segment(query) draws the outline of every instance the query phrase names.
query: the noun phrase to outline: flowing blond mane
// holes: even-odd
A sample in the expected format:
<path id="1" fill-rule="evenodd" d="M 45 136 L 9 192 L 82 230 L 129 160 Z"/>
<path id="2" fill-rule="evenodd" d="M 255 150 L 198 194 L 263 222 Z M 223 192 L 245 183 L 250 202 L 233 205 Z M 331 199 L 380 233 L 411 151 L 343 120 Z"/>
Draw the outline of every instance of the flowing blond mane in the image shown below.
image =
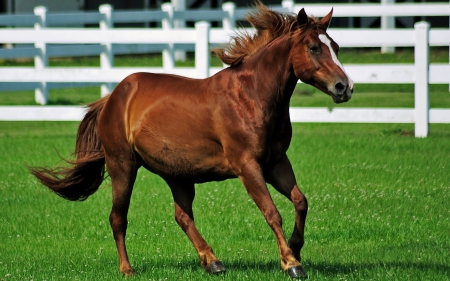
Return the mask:
<path id="1" fill-rule="evenodd" d="M 308 17 L 308 23 L 302 27 L 297 24 L 297 15 L 288 13 L 281 13 L 271 10 L 258 0 L 254 5 L 254 9 L 250 13 L 246 15 L 246 20 L 256 29 L 255 33 L 251 34 L 243 30 L 238 31 L 236 35 L 232 36 L 229 44 L 221 48 L 216 48 L 212 50 L 214 54 L 226 64 L 231 66 L 235 66 L 243 62 L 261 48 L 280 36 L 290 33 L 292 38 L 299 40 L 305 36 L 308 31 L 320 28 L 325 29 L 315 17 Z"/>

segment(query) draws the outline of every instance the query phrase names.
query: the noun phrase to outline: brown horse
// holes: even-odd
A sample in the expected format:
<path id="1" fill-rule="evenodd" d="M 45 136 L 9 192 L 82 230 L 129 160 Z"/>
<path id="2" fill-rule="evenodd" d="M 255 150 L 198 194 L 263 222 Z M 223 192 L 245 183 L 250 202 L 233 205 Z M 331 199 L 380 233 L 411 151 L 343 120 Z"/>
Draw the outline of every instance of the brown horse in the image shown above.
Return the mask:
<path id="1" fill-rule="evenodd" d="M 165 74 L 135 73 L 122 80 L 112 93 L 91 105 L 78 130 L 75 152 L 76 160 L 70 162 L 70 166 L 56 169 L 36 168 L 31 171 L 41 182 L 59 195 L 69 200 L 84 200 L 96 191 L 104 178 L 105 165 L 112 182 L 113 202 L 110 221 L 119 256 L 120 272 L 128 276 L 134 273 L 127 256 L 125 237 L 130 199 L 138 168 L 142 167 L 162 177 L 171 189 L 175 205 L 175 219 L 197 250 L 201 264 L 209 274 L 224 272 L 225 268 L 196 228 L 192 208 L 195 193 L 194 184 L 238 177 L 261 211 L 274 234 L 278 245 L 282 269 L 293 278 L 306 277 L 300 262 L 300 251 L 304 243 L 304 229 L 307 212 L 307 200 L 299 189 L 290 163 L 286 155 L 292 134 L 289 112 L 289 101 L 299 78 L 331 96 L 336 103 L 348 101 L 353 93 L 353 83 L 337 59 L 338 46 L 326 33 L 333 11 L 320 20 L 307 16 L 303 8 L 297 15 L 283 14 L 270 10 L 258 2 L 255 9 L 246 17 L 256 30 L 255 34 L 238 33 L 228 46 L 214 51 L 229 67 L 206 79 L 192 79 Z M 296 214 L 294 229 L 288 243 L 282 230 L 282 219 L 271 198 L 266 183 L 270 184 L 293 203 Z"/>

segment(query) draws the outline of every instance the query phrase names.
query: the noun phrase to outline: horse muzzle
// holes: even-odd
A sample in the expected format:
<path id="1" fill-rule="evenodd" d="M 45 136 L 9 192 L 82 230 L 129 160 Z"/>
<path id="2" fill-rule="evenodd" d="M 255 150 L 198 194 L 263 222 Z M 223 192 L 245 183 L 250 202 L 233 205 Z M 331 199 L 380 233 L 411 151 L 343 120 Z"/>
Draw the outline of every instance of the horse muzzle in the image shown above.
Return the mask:
<path id="1" fill-rule="evenodd" d="M 329 90 L 329 94 L 333 99 L 334 103 L 339 103 L 346 102 L 351 99 L 353 92 L 353 83 L 349 83 L 349 84 L 342 82 L 337 82 L 332 90 Z"/>

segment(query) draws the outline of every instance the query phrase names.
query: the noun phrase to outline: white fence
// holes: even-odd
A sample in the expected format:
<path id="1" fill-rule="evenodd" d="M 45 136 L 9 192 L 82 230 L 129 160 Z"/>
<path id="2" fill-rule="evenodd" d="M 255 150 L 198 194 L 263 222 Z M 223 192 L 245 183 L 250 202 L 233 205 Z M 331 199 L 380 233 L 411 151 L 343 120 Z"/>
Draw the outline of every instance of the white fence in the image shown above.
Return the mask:
<path id="1" fill-rule="evenodd" d="M 102 93 L 110 92 L 113 84 L 118 82 L 129 74 L 140 71 L 153 72 L 168 72 L 185 76 L 201 78 L 214 74 L 222 68 L 210 68 L 208 49 L 210 45 L 228 42 L 235 20 L 240 17 L 238 10 L 229 4 L 224 4 L 224 11 L 215 11 L 223 14 L 223 28 L 211 28 L 207 22 L 197 23 L 195 29 L 172 29 L 173 21 L 174 11 L 166 4 L 162 13 L 162 28 L 112 28 L 112 19 L 125 19 L 125 12 L 113 13 L 112 9 L 104 6 L 100 10 L 104 15 L 100 23 L 100 28 L 47 28 L 51 18 L 41 7 L 34 11 L 41 19 L 31 28 L 0 28 L 0 43 L 23 44 L 35 44 L 27 52 L 35 57 L 35 67 L 0 67 L 0 87 L 11 83 L 20 84 L 28 83 L 36 86 L 36 98 L 38 102 L 45 103 L 48 97 L 48 86 L 55 85 L 92 83 L 97 84 L 103 83 Z M 415 109 L 336 109 L 332 110 L 317 108 L 291 108 L 292 122 L 338 122 L 415 123 L 417 137 L 425 137 L 428 133 L 428 123 L 450 123 L 450 109 L 429 109 L 429 100 L 428 87 L 429 83 L 450 84 L 450 64 L 429 64 L 429 46 L 450 46 L 450 29 L 430 29 L 428 24 L 420 23 L 413 29 L 330 29 L 329 34 L 343 47 L 355 47 L 410 46 L 415 48 L 415 64 L 346 65 L 347 71 L 356 83 L 415 83 Z M 358 5 L 358 12 L 349 5 L 334 5 L 334 16 L 376 16 L 422 15 L 426 12 L 431 15 L 450 15 L 450 5 L 438 4 L 393 5 L 389 9 L 383 8 L 377 9 L 382 5 Z M 150 46 L 163 51 L 163 68 L 121 68 L 113 66 L 114 44 L 137 44 Z M 0 120 L 80 120 L 84 110 L 80 107 L 0 107 Z M 66 51 L 53 51 L 60 54 L 77 53 L 100 53 L 101 67 L 72 68 L 48 67 L 47 63 L 52 44 L 74 45 L 85 50 L 80 51 L 73 47 L 66 47 Z M 174 68 L 174 48 L 195 49 L 196 63 L 194 68 Z M 318 6 L 303 5 L 307 12 L 320 16 L 328 12 L 331 4 Z M 20 49 L 0 50 L 0 57 L 16 57 L 22 55 Z M 187 11 L 177 14 L 184 19 L 196 19 L 199 15 L 211 20 L 212 16 L 195 12 L 196 16 Z M 284 10 L 297 11 L 301 7 L 290 2 L 284 2 Z M 143 20 L 149 11 L 144 11 L 133 15 L 135 20 Z M 87 23 L 67 16 L 69 23 Z M 85 13 L 84 18 L 93 21 L 93 14 Z M 214 14 L 214 20 L 218 19 Z"/>

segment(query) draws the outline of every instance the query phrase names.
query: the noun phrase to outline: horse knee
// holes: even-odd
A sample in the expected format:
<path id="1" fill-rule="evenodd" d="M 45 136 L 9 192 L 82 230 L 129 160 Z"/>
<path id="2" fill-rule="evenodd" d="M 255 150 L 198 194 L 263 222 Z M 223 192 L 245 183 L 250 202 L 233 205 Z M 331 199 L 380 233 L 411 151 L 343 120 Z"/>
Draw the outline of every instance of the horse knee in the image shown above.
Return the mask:
<path id="1" fill-rule="evenodd" d="M 118 213 L 114 211 L 111 211 L 109 218 L 110 225 L 113 231 L 114 236 L 115 235 L 119 233 L 125 233 L 127 228 L 127 224 L 128 222 L 126 216 L 121 215 Z"/>
<path id="2" fill-rule="evenodd" d="M 193 221 L 193 219 L 186 213 L 180 208 L 176 208 L 175 215 L 175 220 L 184 232 L 186 232 L 190 225 Z"/>
<path id="3" fill-rule="evenodd" d="M 282 218 L 278 211 L 276 209 L 274 210 L 268 211 L 265 215 L 266 220 L 268 224 L 272 229 L 276 227 L 281 227 L 282 225 Z"/>
<path id="4" fill-rule="evenodd" d="M 306 197 L 304 195 L 302 200 L 301 200 L 296 204 L 297 206 L 298 211 L 303 212 L 305 212 L 305 214 L 308 210 L 308 202 Z"/>
<path id="5" fill-rule="evenodd" d="M 298 189 L 294 189 L 291 194 L 291 198 L 297 212 L 306 213 L 308 210 L 308 204 L 307 199 L 304 195 L 304 194 L 299 191 Z"/>

